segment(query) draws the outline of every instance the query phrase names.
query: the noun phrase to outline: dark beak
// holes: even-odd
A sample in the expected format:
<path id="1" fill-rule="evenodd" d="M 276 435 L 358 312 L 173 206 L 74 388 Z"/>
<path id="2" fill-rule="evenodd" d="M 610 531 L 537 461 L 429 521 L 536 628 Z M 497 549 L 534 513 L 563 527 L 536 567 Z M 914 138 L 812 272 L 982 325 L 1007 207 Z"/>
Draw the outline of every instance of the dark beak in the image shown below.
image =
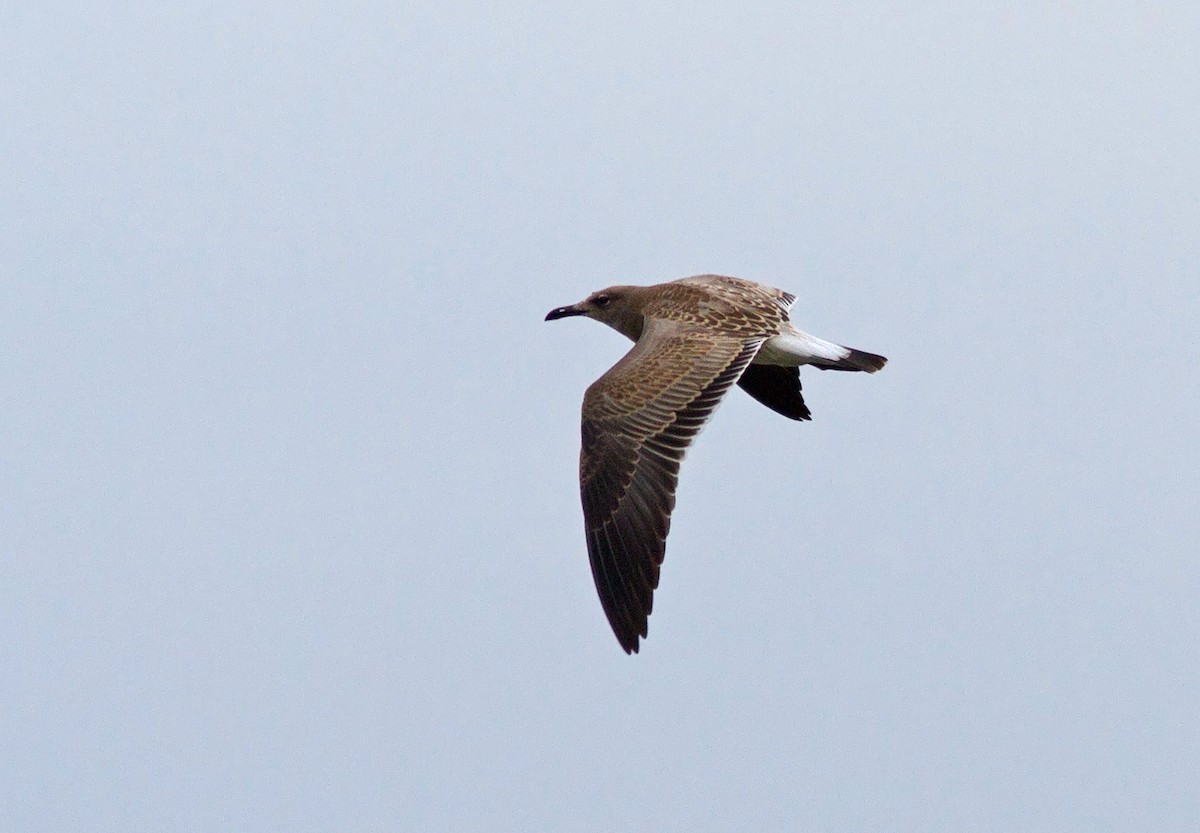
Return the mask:
<path id="1" fill-rule="evenodd" d="M 545 320 L 550 321 L 566 317 L 586 315 L 585 311 L 578 308 L 574 305 L 570 305 L 557 308 L 552 310 L 546 315 Z"/>

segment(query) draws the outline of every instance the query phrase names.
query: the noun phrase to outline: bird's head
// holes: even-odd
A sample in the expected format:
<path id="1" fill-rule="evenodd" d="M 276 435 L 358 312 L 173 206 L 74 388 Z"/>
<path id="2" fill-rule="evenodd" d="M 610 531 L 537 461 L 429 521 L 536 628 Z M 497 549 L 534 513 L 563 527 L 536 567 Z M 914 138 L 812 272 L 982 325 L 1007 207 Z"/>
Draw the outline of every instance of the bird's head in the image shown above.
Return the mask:
<path id="1" fill-rule="evenodd" d="M 581 302 L 572 305 L 555 308 L 547 314 L 545 320 L 549 321 L 572 316 L 585 316 L 604 323 L 636 341 L 641 334 L 643 319 L 637 291 L 640 287 L 628 286 L 613 286 L 593 293 Z"/>

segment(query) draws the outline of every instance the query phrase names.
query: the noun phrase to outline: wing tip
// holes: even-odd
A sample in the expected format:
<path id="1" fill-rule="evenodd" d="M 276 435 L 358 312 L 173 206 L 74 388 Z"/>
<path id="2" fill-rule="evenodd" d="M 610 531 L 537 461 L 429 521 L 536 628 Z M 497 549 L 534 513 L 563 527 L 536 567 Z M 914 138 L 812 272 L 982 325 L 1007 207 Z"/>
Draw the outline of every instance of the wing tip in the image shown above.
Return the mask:
<path id="1" fill-rule="evenodd" d="M 619 644 L 627 655 L 638 654 L 640 646 L 640 640 L 646 638 L 648 633 L 648 612 L 640 615 L 634 613 L 633 618 L 622 622 L 614 621 L 614 617 L 609 617 L 609 624 Z"/>
<path id="2" fill-rule="evenodd" d="M 621 647 L 627 655 L 633 655 L 638 653 L 640 648 L 640 641 L 646 637 L 646 630 L 644 627 L 640 633 L 624 634 L 614 632 Z"/>

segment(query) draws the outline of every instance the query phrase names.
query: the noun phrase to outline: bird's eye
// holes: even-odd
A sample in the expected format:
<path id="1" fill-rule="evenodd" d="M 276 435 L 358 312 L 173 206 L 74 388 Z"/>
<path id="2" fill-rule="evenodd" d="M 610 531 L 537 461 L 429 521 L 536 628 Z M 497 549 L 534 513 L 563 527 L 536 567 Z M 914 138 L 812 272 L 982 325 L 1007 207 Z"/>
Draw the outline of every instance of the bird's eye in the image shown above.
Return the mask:
<path id="1" fill-rule="evenodd" d="M 607 305 L 610 301 L 610 297 L 606 295 L 599 295 L 594 298 L 594 303 L 599 307 L 603 307 Z"/>

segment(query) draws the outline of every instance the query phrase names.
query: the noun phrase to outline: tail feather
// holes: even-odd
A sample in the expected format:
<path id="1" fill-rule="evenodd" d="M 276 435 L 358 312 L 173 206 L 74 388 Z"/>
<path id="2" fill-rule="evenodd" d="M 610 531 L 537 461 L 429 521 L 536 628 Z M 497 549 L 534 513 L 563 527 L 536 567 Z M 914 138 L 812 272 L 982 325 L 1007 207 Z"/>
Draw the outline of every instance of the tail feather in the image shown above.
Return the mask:
<path id="1" fill-rule="evenodd" d="M 845 347 L 798 330 L 770 337 L 760 350 L 757 360 L 762 363 L 788 366 L 799 365 L 811 365 L 824 369 L 853 371 L 876 372 L 886 364 L 886 358 L 872 353 Z"/>
<path id="2" fill-rule="evenodd" d="M 848 351 L 846 355 L 833 361 L 822 360 L 812 361 L 810 363 L 823 370 L 858 371 L 873 373 L 883 368 L 887 361 L 885 357 L 875 354 L 851 348 L 842 348 Z"/>

